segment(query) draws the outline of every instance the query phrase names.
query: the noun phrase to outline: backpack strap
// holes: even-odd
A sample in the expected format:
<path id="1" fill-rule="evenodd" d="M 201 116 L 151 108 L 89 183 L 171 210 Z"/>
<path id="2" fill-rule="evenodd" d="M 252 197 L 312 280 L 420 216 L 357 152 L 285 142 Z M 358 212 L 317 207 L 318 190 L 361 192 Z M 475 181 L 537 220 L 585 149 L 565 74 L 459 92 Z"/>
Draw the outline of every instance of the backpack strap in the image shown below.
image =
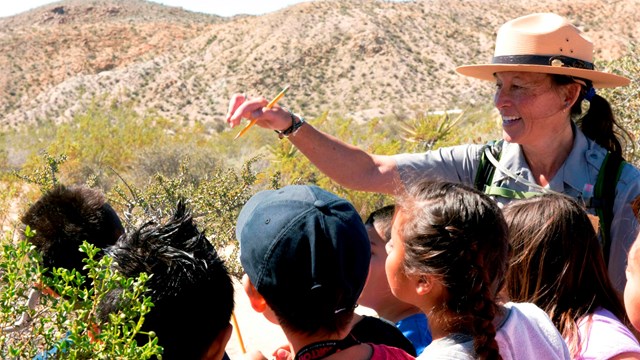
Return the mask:
<path id="1" fill-rule="evenodd" d="M 617 183 L 624 167 L 626 161 L 619 155 L 607 152 L 600 168 L 597 180 L 594 189 L 594 196 L 591 202 L 591 206 L 595 211 L 599 218 L 600 226 L 600 233 L 605 263 L 608 265 L 611 243 L 610 231 L 613 218 L 613 209 L 615 198 L 615 194 Z"/>
<path id="2" fill-rule="evenodd" d="M 504 187 L 486 185 L 484 188 L 484 193 L 490 196 L 497 196 L 505 198 L 514 199 L 524 199 L 531 198 L 542 194 L 538 192 L 520 191 L 514 190 Z"/>
<path id="3" fill-rule="evenodd" d="M 484 192 L 486 186 L 490 186 L 492 181 L 493 175 L 495 171 L 495 166 L 490 162 L 485 153 L 485 150 L 488 148 L 495 158 L 499 160 L 501 155 L 503 140 L 491 140 L 481 148 L 481 155 L 479 164 L 474 183 L 475 188 L 480 191 Z"/>
<path id="4" fill-rule="evenodd" d="M 496 166 L 489 158 L 488 152 L 496 160 L 500 160 L 503 143 L 503 139 L 498 141 L 493 140 L 488 142 L 481 150 L 482 152 L 474 183 L 475 188 L 490 196 L 495 196 L 512 199 L 521 199 L 530 198 L 541 194 L 537 192 L 530 192 L 513 190 L 505 187 L 495 186 L 492 185 L 496 167 Z"/>

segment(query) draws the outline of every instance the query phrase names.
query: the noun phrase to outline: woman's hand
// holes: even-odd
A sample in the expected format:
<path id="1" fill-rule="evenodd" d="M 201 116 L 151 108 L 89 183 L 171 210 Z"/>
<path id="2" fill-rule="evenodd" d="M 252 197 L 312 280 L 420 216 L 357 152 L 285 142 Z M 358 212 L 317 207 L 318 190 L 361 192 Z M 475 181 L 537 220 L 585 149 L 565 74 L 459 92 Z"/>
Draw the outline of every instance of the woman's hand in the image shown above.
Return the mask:
<path id="1" fill-rule="evenodd" d="M 269 102 L 263 97 L 248 97 L 243 94 L 234 94 L 231 98 L 229 104 L 228 112 L 226 116 L 226 121 L 231 128 L 239 125 L 242 119 L 253 119 L 257 120 L 256 124 L 261 127 L 274 130 L 284 130 L 288 128 L 292 125 L 292 121 L 290 113 L 286 110 L 276 105 L 269 109 L 264 108 Z"/>

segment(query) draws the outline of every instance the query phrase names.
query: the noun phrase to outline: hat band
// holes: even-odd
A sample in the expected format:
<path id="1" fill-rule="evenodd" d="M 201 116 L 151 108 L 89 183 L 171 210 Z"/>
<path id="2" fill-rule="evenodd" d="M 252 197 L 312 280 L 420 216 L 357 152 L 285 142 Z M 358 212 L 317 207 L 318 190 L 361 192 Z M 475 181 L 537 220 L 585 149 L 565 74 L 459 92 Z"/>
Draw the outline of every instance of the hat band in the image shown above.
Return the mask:
<path id="1" fill-rule="evenodd" d="M 529 65 L 543 65 L 555 67 L 565 67 L 583 69 L 594 70 L 594 66 L 593 63 L 578 59 L 566 56 L 551 56 L 529 55 L 512 55 L 510 56 L 494 56 L 492 62 L 494 64 L 506 64 Z"/>

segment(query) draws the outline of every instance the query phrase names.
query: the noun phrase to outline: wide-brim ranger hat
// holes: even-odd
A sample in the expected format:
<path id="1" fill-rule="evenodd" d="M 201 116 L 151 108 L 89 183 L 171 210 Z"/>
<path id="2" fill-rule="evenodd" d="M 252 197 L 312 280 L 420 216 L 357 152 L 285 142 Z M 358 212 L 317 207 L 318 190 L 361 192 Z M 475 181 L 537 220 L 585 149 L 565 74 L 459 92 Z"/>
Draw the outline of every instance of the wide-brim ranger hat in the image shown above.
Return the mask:
<path id="1" fill-rule="evenodd" d="M 257 290 L 274 309 L 288 312 L 309 311 L 330 315 L 345 310 L 354 310 L 368 274 L 370 257 L 370 244 L 365 227 L 358 213 L 348 201 L 315 186 L 292 185 L 276 190 L 268 190 L 257 193 L 245 204 L 238 217 L 236 228 L 236 236 L 240 243 L 240 260 L 245 272 Z"/>
<path id="2" fill-rule="evenodd" d="M 565 75 L 591 81 L 594 88 L 608 88 L 628 85 L 630 80 L 622 76 L 595 70 L 593 62 L 593 43 L 584 33 L 561 16 L 551 13 L 536 13 L 517 18 L 506 23 L 498 30 L 494 55 L 491 64 L 485 64 L 461 66 L 455 69 L 460 74 L 484 80 L 495 81 L 494 74 L 498 72 L 512 71 L 533 72 Z"/>

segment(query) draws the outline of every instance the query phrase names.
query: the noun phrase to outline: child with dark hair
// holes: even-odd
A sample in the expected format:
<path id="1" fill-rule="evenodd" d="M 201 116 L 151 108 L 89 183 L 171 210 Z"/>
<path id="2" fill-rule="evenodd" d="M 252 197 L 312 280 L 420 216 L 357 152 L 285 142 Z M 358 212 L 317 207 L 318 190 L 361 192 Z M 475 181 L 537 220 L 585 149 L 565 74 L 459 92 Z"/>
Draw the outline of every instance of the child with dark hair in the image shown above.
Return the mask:
<path id="1" fill-rule="evenodd" d="M 21 217 L 21 221 L 25 226 L 29 226 L 34 232 L 34 236 L 28 239 L 42 256 L 42 265 L 47 268 L 47 274 L 51 274 L 53 268 L 64 268 L 68 270 L 74 270 L 86 276 L 83 260 L 86 255 L 78 250 L 85 240 L 100 250 L 95 257 L 99 259 L 103 254 L 102 249 L 114 244 L 124 232 L 123 226 L 117 214 L 107 202 L 103 193 L 98 190 L 81 185 L 73 186 L 66 186 L 59 184 L 43 194 Z M 38 281 L 30 291 L 28 305 L 29 309 L 35 309 L 43 292 L 47 293 L 52 291 L 42 288 L 42 284 Z M 22 330 L 30 323 L 30 316 L 25 312 L 14 325 L 4 328 L 2 332 L 10 332 Z"/>
<path id="2" fill-rule="evenodd" d="M 206 237 L 197 228 L 190 213 L 182 202 L 179 202 L 171 219 L 165 224 L 161 225 L 151 222 L 145 224 L 135 231 L 122 238 L 113 246 L 107 249 L 106 253 L 113 258 L 116 269 L 128 277 L 135 277 L 143 272 L 151 275 L 146 285 L 154 306 L 146 316 L 142 331 L 154 331 L 158 337 L 158 344 L 164 348 L 162 359 L 206 359 L 217 360 L 223 357 L 225 347 L 230 337 L 232 329 L 229 321 L 234 307 L 232 281 L 222 260 Z M 118 302 L 120 292 L 118 290 L 108 294 L 100 306 L 99 315 L 104 322 L 109 314 L 127 305 Z"/>
<path id="3" fill-rule="evenodd" d="M 385 271 L 385 261 L 387 257 L 385 247 L 391 237 L 391 230 L 395 206 L 390 204 L 372 212 L 368 217 L 365 224 L 371 247 L 371 257 L 369 274 L 364 288 L 357 303 L 372 309 L 382 318 L 394 323 L 407 339 L 411 341 L 417 355 L 421 354 L 424 349 L 431 341 L 431 336 L 425 314 L 420 309 L 397 298 L 391 292 Z"/>
<path id="4" fill-rule="evenodd" d="M 367 277 L 369 266 L 370 245 L 362 220 L 349 202 L 315 186 L 294 185 L 275 190 L 260 192 L 253 196 L 242 209 L 237 222 L 236 235 L 240 242 L 240 260 L 246 273 L 243 277 L 243 284 L 253 308 L 264 315 L 269 320 L 280 325 L 289 342 L 288 346 L 295 359 L 313 360 L 322 359 L 374 360 L 383 359 L 414 359 L 404 351 L 394 347 L 360 342 L 350 334 L 355 307 Z"/>
<path id="5" fill-rule="evenodd" d="M 406 195 L 398 200 L 392 230 L 392 238 L 387 247 L 389 253 L 386 262 L 386 271 L 392 292 L 400 299 L 418 307 L 427 315 L 433 339 L 419 358 L 431 359 L 569 359 L 569 353 L 562 338 L 545 313 L 533 304 L 500 303 L 498 297 L 507 269 L 509 248 L 506 223 L 496 203 L 487 196 L 462 184 L 424 182 L 408 187 Z"/>
<path id="6" fill-rule="evenodd" d="M 560 194 L 546 194 L 533 198 L 511 203 L 505 207 L 504 212 L 509 228 L 513 256 L 507 277 L 506 288 L 508 294 L 513 301 L 531 302 L 545 310 L 568 344 L 573 359 L 640 359 L 640 345 L 626 325 L 628 324 L 624 306 L 609 278 L 601 246 L 594 228 L 586 212 L 575 200 Z"/>
<path id="7" fill-rule="evenodd" d="M 81 185 L 73 186 L 56 185 L 31 206 L 21 218 L 22 223 L 36 232 L 29 240 L 42 255 L 43 265 L 50 271 L 54 268 L 64 268 L 70 270 L 75 270 L 85 275 L 83 259 L 86 255 L 78 250 L 83 241 L 87 241 L 99 249 L 103 249 L 114 244 L 124 232 L 123 226 L 117 214 L 107 202 L 103 192 Z M 99 250 L 98 258 L 102 256 L 103 251 Z"/>

